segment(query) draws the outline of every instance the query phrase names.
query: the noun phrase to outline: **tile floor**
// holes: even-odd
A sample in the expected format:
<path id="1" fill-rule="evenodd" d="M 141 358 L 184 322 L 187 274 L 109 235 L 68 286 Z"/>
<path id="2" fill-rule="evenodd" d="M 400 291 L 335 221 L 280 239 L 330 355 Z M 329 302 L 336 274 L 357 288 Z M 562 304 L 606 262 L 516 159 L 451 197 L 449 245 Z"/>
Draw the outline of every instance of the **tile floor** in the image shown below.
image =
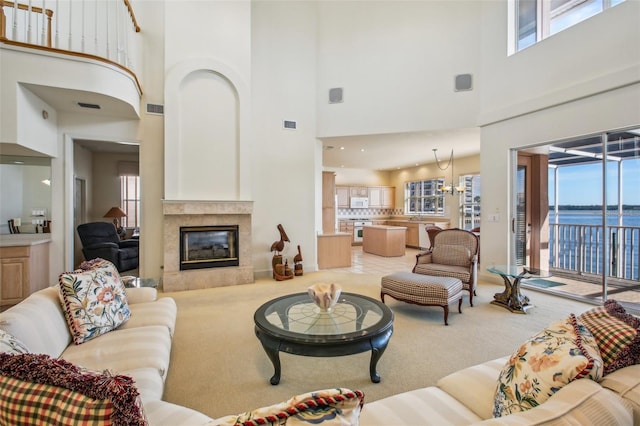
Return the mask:
<path id="1" fill-rule="evenodd" d="M 363 252 L 362 246 L 352 246 L 352 266 L 350 267 L 329 269 L 332 271 L 337 271 L 357 273 L 380 274 L 385 275 L 399 271 L 411 271 L 416 262 L 416 254 L 420 253 L 422 250 L 407 248 L 404 256 L 396 257 L 385 257 Z"/>

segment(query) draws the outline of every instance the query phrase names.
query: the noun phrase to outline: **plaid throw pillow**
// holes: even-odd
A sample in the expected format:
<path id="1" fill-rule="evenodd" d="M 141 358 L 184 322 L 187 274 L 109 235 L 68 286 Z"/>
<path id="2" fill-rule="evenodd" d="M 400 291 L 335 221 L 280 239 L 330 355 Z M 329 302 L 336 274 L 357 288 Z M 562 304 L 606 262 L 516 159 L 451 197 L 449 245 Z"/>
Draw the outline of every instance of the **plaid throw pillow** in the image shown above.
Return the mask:
<path id="1" fill-rule="evenodd" d="M 147 425 L 148 421 L 145 416 L 139 394 L 130 377 L 125 376 L 105 374 L 84 370 L 60 359 L 55 359 L 43 354 L 23 354 L 13 355 L 2 353 L 0 357 L 0 425 L 67 425 L 84 424 L 117 425 Z"/>
<path id="2" fill-rule="evenodd" d="M 596 339 L 605 366 L 604 375 L 608 374 L 618 369 L 631 365 L 640 363 L 640 334 L 637 330 L 640 326 L 640 319 L 628 314 L 624 308 L 616 301 L 612 299 L 605 302 L 603 306 L 594 308 L 585 312 L 577 318 L 589 329 Z"/>

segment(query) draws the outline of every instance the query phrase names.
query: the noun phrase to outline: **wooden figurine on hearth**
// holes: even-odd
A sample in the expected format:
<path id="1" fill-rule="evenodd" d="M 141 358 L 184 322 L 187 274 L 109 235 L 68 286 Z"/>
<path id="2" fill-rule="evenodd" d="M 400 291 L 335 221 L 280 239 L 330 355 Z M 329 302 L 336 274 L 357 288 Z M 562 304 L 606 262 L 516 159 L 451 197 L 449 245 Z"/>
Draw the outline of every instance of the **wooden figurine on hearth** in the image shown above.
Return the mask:
<path id="1" fill-rule="evenodd" d="M 301 252 L 300 245 L 297 245 L 297 248 L 298 252 L 294 257 L 293 259 L 294 263 L 294 275 L 297 276 L 302 276 L 303 274 L 302 257 Z"/>
<path id="2" fill-rule="evenodd" d="M 275 253 L 272 260 L 273 278 L 279 281 L 285 280 L 293 278 L 293 274 L 291 270 L 288 266 L 288 262 L 286 259 L 283 265 L 283 257 L 281 254 L 285 246 L 285 242 L 290 242 L 290 241 L 282 225 L 278 223 L 277 228 L 280 234 L 280 240 L 274 242 L 271 246 L 271 251 Z M 287 274 L 287 269 L 289 270 L 290 274 Z"/>

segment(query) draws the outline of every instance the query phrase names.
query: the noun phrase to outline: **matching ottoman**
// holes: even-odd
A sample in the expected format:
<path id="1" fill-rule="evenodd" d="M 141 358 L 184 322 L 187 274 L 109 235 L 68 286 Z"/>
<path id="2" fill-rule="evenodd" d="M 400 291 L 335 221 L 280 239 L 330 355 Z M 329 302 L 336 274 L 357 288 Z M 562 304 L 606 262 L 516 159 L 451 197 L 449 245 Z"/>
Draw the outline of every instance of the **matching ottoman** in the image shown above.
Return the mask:
<path id="1" fill-rule="evenodd" d="M 458 300 L 458 309 L 461 314 L 462 296 L 462 283 L 460 279 L 449 277 L 442 277 L 417 274 L 410 272 L 397 272 L 390 275 L 384 276 L 381 281 L 381 299 L 384 304 L 384 295 L 388 295 L 397 300 L 419 305 L 428 306 L 441 306 L 444 310 L 444 319 L 445 325 L 448 325 L 448 320 L 449 304 Z"/>

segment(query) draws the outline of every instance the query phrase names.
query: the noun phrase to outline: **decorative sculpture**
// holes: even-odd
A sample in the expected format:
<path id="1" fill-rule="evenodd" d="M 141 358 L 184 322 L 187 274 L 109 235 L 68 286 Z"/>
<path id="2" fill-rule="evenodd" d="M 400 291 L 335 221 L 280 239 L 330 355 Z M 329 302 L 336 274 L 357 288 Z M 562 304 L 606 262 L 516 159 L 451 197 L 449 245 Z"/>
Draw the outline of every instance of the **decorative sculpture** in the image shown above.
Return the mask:
<path id="1" fill-rule="evenodd" d="M 285 262 L 283 266 L 283 256 L 280 254 L 285 246 L 285 242 L 290 242 L 290 241 L 282 225 L 278 223 L 277 228 L 280 234 L 280 240 L 274 242 L 271 246 L 271 251 L 275 253 L 272 260 L 273 274 L 273 278 L 279 281 L 291 279 L 294 277 L 293 271 L 291 269 L 288 265 L 288 260 L 285 259 Z"/>
<path id="2" fill-rule="evenodd" d="M 271 246 L 270 252 L 271 251 L 275 251 L 278 256 L 283 249 L 284 249 L 285 243 L 286 242 L 290 242 L 290 241 L 284 230 L 283 225 L 279 224 L 278 223 L 277 228 L 280 233 L 280 239 L 279 241 L 275 241 Z"/>
<path id="3" fill-rule="evenodd" d="M 302 257 L 301 252 L 300 245 L 297 245 L 297 248 L 298 252 L 294 257 L 293 259 L 294 263 L 294 275 L 297 276 L 302 276 L 303 274 Z"/>
<path id="4" fill-rule="evenodd" d="M 331 312 L 340 297 L 342 289 L 338 284 L 334 283 L 329 284 L 323 283 L 318 283 L 308 287 L 308 293 L 309 295 L 320 309 L 322 312 Z"/>

